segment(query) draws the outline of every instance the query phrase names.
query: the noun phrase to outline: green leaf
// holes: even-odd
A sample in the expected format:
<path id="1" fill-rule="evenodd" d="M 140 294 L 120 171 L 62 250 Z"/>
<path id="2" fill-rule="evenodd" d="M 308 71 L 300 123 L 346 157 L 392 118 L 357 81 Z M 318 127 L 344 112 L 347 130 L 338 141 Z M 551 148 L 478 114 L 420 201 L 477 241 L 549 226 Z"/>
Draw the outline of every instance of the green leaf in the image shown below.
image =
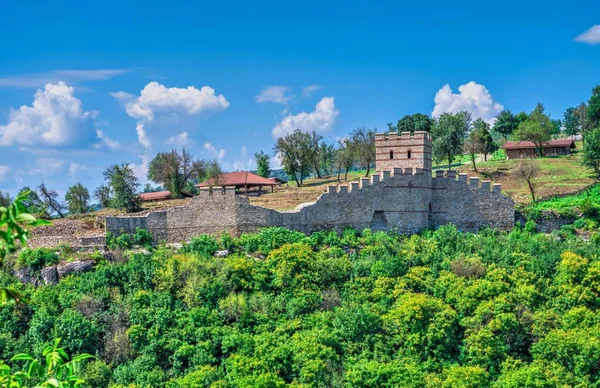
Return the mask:
<path id="1" fill-rule="evenodd" d="M 20 222 L 32 223 L 36 221 L 36 218 L 30 214 L 26 213 L 20 213 L 16 218 L 17 221 Z"/>

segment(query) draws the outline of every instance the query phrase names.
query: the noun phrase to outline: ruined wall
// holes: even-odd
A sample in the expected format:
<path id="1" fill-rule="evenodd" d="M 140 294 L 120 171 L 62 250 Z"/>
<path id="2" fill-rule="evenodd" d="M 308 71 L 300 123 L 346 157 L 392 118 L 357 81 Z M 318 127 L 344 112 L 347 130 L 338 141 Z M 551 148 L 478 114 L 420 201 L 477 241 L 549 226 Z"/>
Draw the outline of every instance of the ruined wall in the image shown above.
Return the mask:
<path id="1" fill-rule="evenodd" d="M 455 171 L 443 171 L 439 170 L 434 172 L 436 176 L 432 182 L 432 203 L 431 228 L 451 223 L 461 230 L 474 232 L 485 226 L 489 226 L 502 230 L 509 230 L 514 226 L 515 220 L 514 202 L 509 198 L 501 194 L 501 185 L 493 184 L 489 181 L 480 182 L 478 177 L 468 178 L 467 174 L 459 174 L 458 179 Z"/>
<path id="2" fill-rule="evenodd" d="M 432 167 L 431 158 L 432 147 L 431 142 L 431 135 L 427 132 L 421 131 L 417 131 L 412 135 L 408 132 L 403 132 L 399 134 L 395 132 L 376 134 L 375 142 L 376 148 L 376 171 L 392 170 L 394 168 L 421 168 L 426 172 L 430 172 Z"/>

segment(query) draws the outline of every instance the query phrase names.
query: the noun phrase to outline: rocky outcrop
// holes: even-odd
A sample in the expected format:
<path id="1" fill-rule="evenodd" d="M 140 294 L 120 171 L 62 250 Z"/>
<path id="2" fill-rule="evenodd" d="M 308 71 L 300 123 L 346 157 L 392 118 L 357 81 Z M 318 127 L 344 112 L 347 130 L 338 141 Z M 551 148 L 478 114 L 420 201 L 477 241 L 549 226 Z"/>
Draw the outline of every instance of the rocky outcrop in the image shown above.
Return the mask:
<path id="1" fill-rule="evenodd" d="M 65 277 L 73 273 L 78 273 L 87 272 L 92 270 L 94 266 L 94 260 L 82 260 L 80 261 L 75 261 L 63 263 L 59 264 L 56 268 L 59 279 Z"/>
<path id="2" fill-rule="evenodd" d="M 57 266 L 52 266 L 44 268 L 41 271 L 41 277 L 43 281 L 46 285 L 58 283 L 59 277 L 57 270 Z"/>

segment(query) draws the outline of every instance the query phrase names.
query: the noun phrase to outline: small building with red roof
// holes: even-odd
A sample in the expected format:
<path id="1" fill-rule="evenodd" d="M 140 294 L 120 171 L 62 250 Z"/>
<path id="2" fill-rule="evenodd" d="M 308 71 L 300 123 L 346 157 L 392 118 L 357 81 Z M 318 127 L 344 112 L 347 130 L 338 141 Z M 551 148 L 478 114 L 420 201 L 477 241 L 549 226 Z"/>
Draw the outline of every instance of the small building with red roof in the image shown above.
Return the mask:
<path id="1" fill-rule="evenodd" d="M 138 195 L 142 202 L 147 202 L 160 201 L 167 200 L 172 198 L 170 191 L 166 190 L 163 191 L 151 192 L 142 193 Z"/>
<path id="2" fill-rule="evenodd" d="M 500 148 L 504 149 L 508 159 L 532 158 L 539 157 L 535 144 L 529 141 L 508 141 Z M 543 152 L 544 156 L 550 156 L 569 155 L 576 147 L 575 141 L 570 139 L 558 139 L 556 140 L 551 140 L 547 141 L 542 144 Z"/>

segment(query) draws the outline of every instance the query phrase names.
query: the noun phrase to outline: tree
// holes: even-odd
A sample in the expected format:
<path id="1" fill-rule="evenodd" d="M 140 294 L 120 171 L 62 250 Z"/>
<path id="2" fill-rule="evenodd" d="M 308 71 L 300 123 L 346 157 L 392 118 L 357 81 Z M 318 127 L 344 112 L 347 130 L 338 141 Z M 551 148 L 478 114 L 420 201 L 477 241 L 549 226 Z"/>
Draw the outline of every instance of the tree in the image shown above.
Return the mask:
<path id="1" fill-rule="evenodd" d="M 103 173 L 104 177 L 107 181 L 113 195 L 110 202 L 111 207 L 124 210 L 128 212 L 132 212 L 138 210 L 140 207 L 140 199 L 137 193 L 137 189 L 139 186 L 139 182 L 131 166 L 126 163 L 114 164 L 106 168 Z"/>
<path id="2" fill-rule="evenodd" d="M 270 167 L 270 156 L 262 151 L 258 152 L 260 153 L 255 153 L 255 157 L 257 166 L 257 174 L 262 177 L 267 178 L 269 177 L 271 172 Z"/>
<path id="3" fill-rule="evenodd" d="M 325 143 L 326 142 L 321 142 L 319 152 L 320 164 L 320 168 L 327 176 L 331 175 L 335 161 L 335 149 L 334 145 Z"/>
<path id="4" fill-rule="evenodd" d="M 335 154 L 338 173 L 337 178 L 340 183 L 340 176 L 342 169 L 345 170 L 344 180 L 347 180 L 347 176 L 349 171 L 352 167 L 354 163 L 354 155 L 349 139 L 345 139 L 338 141 L 338 147 Z"/>
<path id="5" fill-rule="evenodd" d="M 477 171 L 476 162 L 476 154 L 484 154 L 485 161 L 487 158 L 487 154 L 492 152 L 496 149 L 489 131 L 490 126 L 483 119 L 479 118 L 473 123 L 473 128 L 465 142 L 464 147 L 465 152 L 470 155 L 474 171 Z"/>
<path id="6" fill-rule="evenodd" d="M 315 154 L 314 143 L 318 135 L 301 131 L 297 128 L 296 130 L 278 139 L 274 147 L 274 151 L 282 155 L 282 163 L 284 170 L 288 176 L 293 178 L 299 187 L 303 184 L 303 180 L 315 166 Z"/>
<path id="7" fill-rule="evenodd" d="M 369 176 L 371 166 L 375 161 L 375 136 L 376 130 L 367 129 L 364 127 L 355 129 L 350 136 L 351 147 L 354 151 L 355 157 L 362 169 L 366 169 L 366 173 L 365 176 Z"/>
<path id="8" fill-rule="evenodd" d="M 321 165 L 320 148 L 320 144 L 322 140 L 322 136 L 318 134 L 313 130 L 308 133 L 309 137 L 306 146 L 309 148 L 305 151 L 307 154 L 307 156 L 310 160 L 317 178 L 321 178 Z"/>
<path id="9" fill-rule="evenodd" d="M 510 110 L 503 110 L 496 118 L 493 129 L 495 132 L 503 136 L 504 140 L 507 141 L 509 137 L 516 129 L 518 125 L 517 120 Z"/>
<path id="10" fill-rule="evenodd" d="M 577 107 L 569 107 L 564 113 L 564 117 L 563 121 L 565 134 L 572 138 L 580 133 L 580 123 L 579 116 L 577 113 Z"/>
<path id="11" fill-rule="evenodd" d="M 533 120 L 529 120 L 520 124 L 515 134 L 518 139 L 524 141 L 530 141 L 534 144 L 539 155 L 543 157 L 543 144 L 551 138 L 551 127 L 544 127 L 537 121 Z"/>
<path id="12" fill-rule="evenodd" d="M 81 184 L 80 182 L 69 188 L 65 196 L 65 201 L 66 199 L 68 205 L 69 213 L 74 214 L 81 214 L 89 212 L 89 205 L 90 195 L 88 189 Z"/>
<path id="13" fill-rule="evenodd" d="M 469 129 L 471 124 L 471 115 L 467 112 L 460 112 L 455 114 L 449 113 L 444 113 L 438 117 L 432 131 L 433 143 L 433 155 L 436 160 L 440 161 L 444 160 L 448 161 L 448 169 L 450 169 L 452 162 L 456 156 L 462 154 L 465 136 Z"/>
<path id="14" fill-rule="evenodd" d="M 537 161 L 532 159 L 523 159 L 518 162 L 515 171 L 518 177 L 526 182 L 529 188 L 532 198 L 535 203 L 536 200 L 534 179 L 538 176 L 540 172 L 539 165 Z"/>
<path id="15" fill-rule="evenodd" d="M 171 192 L 172 196 L 177 198 L 181 196 L 182 191 L 189 185 L 189 182 L 195 183 L 199 183 L 200 181 L 216 177 L 207 175 L 207 167 L 209 162 L 202 160 L 195 160 L 193 156 L 183 148 L 180 152 L 174 150 L 167 152 L 159 152 L 151 161 L 148 168 L 148 179 L 161 185 Z"/>
<path id="16" fill-rule="evenodd" d="M 36 191 L 33 190 L 26 186 L 18 192 L 18 197 L 22 197 L 22 202 L 25 207 L 29 213 L 41 218 L 47 218 L 47 208 L 44 202 L 40 198 Z"/>
<path id="17" fill-rule="evenodd" d="M 98 202 L 102 208 L 106 208 L 110 207 L 111 195 L 110 191 L 110 187 L 106 185 L 100 185 L 94 192 L 94 197 Z"/>
<path id="18" fill-rule="evenodd" d="M 600 127 L 600 85 L 596 85 L 592 91 L 592 95 L 589 100 L 587 105 L 587 115 L 590 122 L 591 128 L 596 128 Z"/>
<path id="19" fill-rule="evenodd" d="M 582 136 L 582 140 L 585 144 L 586 135 L 589 131 L 593 129 L 592 123 L 588 115 L 588 107 L 585 103 L 581 103 L 577 108 L 576 113 L 580 126 L 580 132 Z"/>
<path id="20" fill-rule="evenodd" d="M 419 113 L 416 113 L 412 115 L 406 115 L 399 120 L 398 121 L 396 127 L 391 123 L 387 124 L 390 131 L 407 132 L 412 133 L 416 131 L 423 131 L 430 132 L 433 124 L 433 120 L 427 115 Z"/>
<path id="21" fill-rule="evenodd" d="M 59 217 L 64 218 L 65 205 L 59 200 L 59 196 L 56 190 L 51 189 L 47 188 L 43 182 L 38 188 L 39 194 L 47 209 L 50 209 L 52 213 L 56 212 L 59 216 Z"/>
<path id="22" fill-rule="evenodd" d="M 9 192 L 6 192 L 0 191 L 0 207 L 9 207 L 12 201 L 12 199 Z"/>
<path id="23" fill-rule="evenodd" d="M 583 165 L 590 168 L 594 170 L 597 179 L 600 179 L 600 128 L 597 128 L 592 131 L 588 133 L 586 142 L 583 148 Z"/>

